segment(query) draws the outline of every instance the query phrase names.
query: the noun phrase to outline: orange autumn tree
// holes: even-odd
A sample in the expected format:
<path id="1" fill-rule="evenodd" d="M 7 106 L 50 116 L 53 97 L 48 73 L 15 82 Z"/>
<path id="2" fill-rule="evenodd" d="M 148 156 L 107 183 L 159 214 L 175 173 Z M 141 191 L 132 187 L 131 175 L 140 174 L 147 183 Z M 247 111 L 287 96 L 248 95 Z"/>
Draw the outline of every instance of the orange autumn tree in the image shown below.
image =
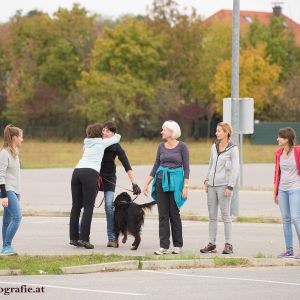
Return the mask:
<path id="1" fill-rule="evenodd" d="M 256 48 L 248 48 L 241 51 L 240 56 L 240 97 L 245 98 L 249 97 L 254 98 L 255 104 L 255 110 L 256 116 L 263 119 L 264 117 L 264 113 L 268 107 L 272 104 L 272 100 L 280 91 L 279 80 L 281 69 L 279 65 L 270 63 L 269 58 L 265 57 L 263 45 L 260 45 Z M 231 96 L 231 59 L 229 60 L 224 60 L 218 65 L 214 80 L 210 86 L 210 90 L 215 95 L 216 103 L 215 101 L 216 111 L 220 114 L 222 114 L 222 108 L 223 98 Z"/>

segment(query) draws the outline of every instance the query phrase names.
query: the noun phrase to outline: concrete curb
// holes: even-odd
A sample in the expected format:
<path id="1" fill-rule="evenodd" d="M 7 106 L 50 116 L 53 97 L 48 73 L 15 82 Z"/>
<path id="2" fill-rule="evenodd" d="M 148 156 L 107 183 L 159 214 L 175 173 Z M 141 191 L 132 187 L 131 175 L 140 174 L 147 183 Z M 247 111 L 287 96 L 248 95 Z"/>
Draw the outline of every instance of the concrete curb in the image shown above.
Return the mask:
<path id="1" fill-rule="evenodd" d="M 275 217 L 253 216 L 249 217 L 245 216 L 241 216 L 239 217 L 232 217 L 232 221 L 234 222 L 241 223 L 262 223 L 281 224 L 281 218 L 279 217 Z M 30 210 L 26 211 L 26 210 L 21 212 L 24 217 L 68 217 L 70 216 L 70 212 L 62 211 L 36 211 Z M 195 214 L 181 214 L 181 218 L 182 220 L 202 222 L 208 222 L 208 217 Z M 105 213 L 99 212 L 95 212 L 92 217 L 99 218 L 106 218 L 106 217 Z M 158 215 L 154 214 L 150 215 L 149 214 L 144 218 L 147 219 L 158 219 Z M 250 221 L 242 221 L 242 222 L 238 220 L 240 218 L 249 218 Z M 258 219 L 262 221 L 260 222 L 251 222 L 251 219 Z M 218 217 L 218 220 L 221 221 L 221 217 Z"/>
<path id="2" fill-rule="evenodd" d="M 300 266 L 300 260 L 298 260 L 291 258 L 248 258 L 248 260 L 251 266 L 259 267 L 276 266 Z"/>
<path id="3" fill-rule="evenodd" d="M 93 273 L 97 272 L 114 271 L 135 270 L 139 269 L 139 261 L 137 260 L 133 260 L 129 261 L 125 261 L 108 263 L 85 265 L 66 267 L 62 267 L 61 269 L 64 274 L 76 274 Z"/>
<path id="4" fill-rule="evenodd" d="M 21 275 L 22 273 L 23 272 L 19 269 L 3 269 L 5 270 L 0 270 L 0 276 L 8 276 L 17 275 Z"/>
<path id="5" fill-rule="evenodd" d="M 141 269 L 144 270 L 172 269 L 195 268 L 204 268 L 227 267 L 238 267 L 241 265 L 216 265 L 214 259 L 205 259 L 175 260 L 160 260 L 138 261 L 138 260 L 108 263 L 67 267 L 61 268 L 64 274 L 79 274 L 99 272 L 110 271 L 137 270 Z M 300 260 L 296 260 L 291 258 L 287 259 L 275 258 L 256 258 L 238 257 L 240 259 L 245 259 L 247 262 L 246 266 L 251 267 L 265 267 L 288 266 L 300 266 Z M 227 257 L 228 260 L 237 258 L 237 257 Z"/>
<path id="6" fill-rule="evenodd" d="M 143 269 L 151 270 L 160 269 L 170 269 L 191 268 L 202 268 L 215 267 L 215 263 L 213 259 L 194 259 L 190 260 L 161 260 L 145 261 L 141 261 L 142 270 Z"/>

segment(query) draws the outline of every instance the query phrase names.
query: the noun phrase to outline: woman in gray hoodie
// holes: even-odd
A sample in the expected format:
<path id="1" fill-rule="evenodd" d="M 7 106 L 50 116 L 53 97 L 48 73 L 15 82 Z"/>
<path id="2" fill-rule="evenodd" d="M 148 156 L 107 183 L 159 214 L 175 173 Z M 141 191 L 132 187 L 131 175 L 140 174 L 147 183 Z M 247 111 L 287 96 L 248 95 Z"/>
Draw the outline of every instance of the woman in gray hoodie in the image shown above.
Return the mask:
<path id="1" fill-rule="evenodd" d="M 232 129 L 230 125 L 224 122 L 220 122 L 217 126 L 216 132 L 217 142 L 212 145 L 208 171 L 204 184 L 204 188 L 207 193 L 207 199 L 209 215 L 209 244 L 199 251 L 202 253 L 217 252 L 216 244 L 217 226 L 218 207 L 220 204 L 222 219 L 224 223 L 225 243 L 223 254 L 233 254 L 233 247 L 231 242 L 232 224 L 230 213 L 230 205 L 234 186 L 237 184 L 239 166 L 238 147 L 231 143 Z"/>

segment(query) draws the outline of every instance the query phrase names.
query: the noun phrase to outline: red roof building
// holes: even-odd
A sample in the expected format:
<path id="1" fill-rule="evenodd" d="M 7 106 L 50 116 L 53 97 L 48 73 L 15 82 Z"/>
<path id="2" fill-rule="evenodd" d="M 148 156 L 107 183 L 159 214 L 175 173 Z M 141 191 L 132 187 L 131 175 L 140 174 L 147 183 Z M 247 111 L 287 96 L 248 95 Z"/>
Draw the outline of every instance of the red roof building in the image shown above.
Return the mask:
<path id="1" fill-rule="evenodd" d="M 255 20 L 256 20 L 266 25 L 269 23 L 271 17 L 275 15 L 276 16 L 283 16 L 284 20 L 284 26 L 288 27 L 294 32 L 297 45 L 300 46 L 300 24 L 299 24 L 286 16 L 282 15 L 282 10 L 280 6 L 274 6 L 273 9 L 273 13 L 269 12 L 246 11 L 240 11 L 240 24 L 241 28 L 248 26 Z M 203 21 L 206 23 L 216 20 L 222 21 L 226 20 L 230 21 L 232 18 L 232 10 L 223 9 L 212 15 Z"/>

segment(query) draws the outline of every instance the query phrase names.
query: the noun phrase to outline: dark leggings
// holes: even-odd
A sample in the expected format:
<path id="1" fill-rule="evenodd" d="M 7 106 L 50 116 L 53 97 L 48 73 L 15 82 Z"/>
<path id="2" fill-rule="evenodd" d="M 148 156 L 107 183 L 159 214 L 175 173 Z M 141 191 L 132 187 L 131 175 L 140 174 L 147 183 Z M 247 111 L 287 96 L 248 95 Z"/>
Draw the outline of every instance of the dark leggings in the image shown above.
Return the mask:
<path id="1" fill-rule="evenodd" d="M 174 198 L 174 192 L 164 192 L 162 189 L 162 180 L 158 177 L 156 183 L 157 197 L 157 201 L 159 216 L 159 229 L 160 247 L 168 249 L 170 245 L 170 226 L 171 224 L 172 238 L 174 247 L 183 247 L 182 229 L 182 225 L 181 221 L 179 208 L 178 208 Z"/>
<path id="2" fill-rule="evenodd" d="M 95 201 L 98 191 L 98 187 L 97 183 L 98 177 L 98 172 L 92 169 L 88 168 L 77 168 L 79 169 L 74 169 L 71 181 L 72 199 L 72 208 L 70 218 L 70 240 L 77 240 L 90 241 L 90 231 L 93 212 Z M 82 217 L 80 224 L 79 223 L 80 213 L 82 208 L 84 209 Z"/>

